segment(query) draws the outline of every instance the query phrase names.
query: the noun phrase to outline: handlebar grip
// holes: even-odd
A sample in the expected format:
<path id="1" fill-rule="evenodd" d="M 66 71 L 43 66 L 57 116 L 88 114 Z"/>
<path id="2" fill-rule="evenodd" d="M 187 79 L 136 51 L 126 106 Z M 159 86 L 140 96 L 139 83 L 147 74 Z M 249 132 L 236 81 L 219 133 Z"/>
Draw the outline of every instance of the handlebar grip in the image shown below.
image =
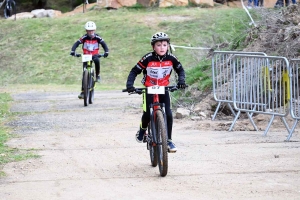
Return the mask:
<path id="1" fill-rule="evenodd" d="M 75 54 L 75 57 L 81 57 L 81 54 Z"/>
<path id="2" fill-rule="evenodd" d="M 127 92 L 127 89 L 123 89 L 122 92 Z"/>

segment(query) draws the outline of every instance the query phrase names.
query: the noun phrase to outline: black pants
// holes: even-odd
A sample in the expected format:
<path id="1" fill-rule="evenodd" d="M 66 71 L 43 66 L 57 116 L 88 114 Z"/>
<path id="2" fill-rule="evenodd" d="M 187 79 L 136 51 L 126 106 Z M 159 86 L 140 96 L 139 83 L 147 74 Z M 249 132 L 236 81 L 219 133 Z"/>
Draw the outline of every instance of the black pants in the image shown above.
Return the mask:
<path id="1" fill-rule="evenodd" d="M 166 94 L 160 94 L 159 97 L 160 103 L 164 103 L 165 105 L 165 109 L 167 120 L 168 138 L 168 139 L 172 139 L 172 132 L 173 118 L 171 108 L 171 103 L 170 99 L 169 92 L 164 93 Z M 150 110 L 149 106 L 153 101 L 153 95 L 151 94 L 146 94 L 146 99 L 147 111 L 143 113 L 141 120 L 142 124 L 142 128 L 147 128 L 150 121 Z"/>

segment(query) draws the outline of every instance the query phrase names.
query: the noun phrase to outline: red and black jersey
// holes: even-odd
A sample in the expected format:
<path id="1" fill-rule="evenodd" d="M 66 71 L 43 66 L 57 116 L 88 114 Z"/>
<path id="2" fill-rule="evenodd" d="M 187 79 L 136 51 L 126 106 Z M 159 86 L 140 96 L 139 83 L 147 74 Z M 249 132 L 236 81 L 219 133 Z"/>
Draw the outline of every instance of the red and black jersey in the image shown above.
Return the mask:
<path id="1" fill-rule="evenodd" d="M 94 55 L 99 54 L 99 44 L 101 45 L 104 51 L 104 52 L 109 53 L 109 50 L 106 44 L 102 38 L 97 34 L 92 38 L 86 34 L 79 39 L 79 40 L 75 42 L 71 50 L 74 51 L 75 51 L 77 47 L 81 44 L 82 44 L 83 54 L 89 54 Z"/>
<path id="2" fill-rule="evenodd" d="M 168 52 L 163 56 L 158 56 L 155 52 L 151 52 L 142 57 L 142 58 L 131 70 L 128 77 L 126 87 L 133 87 L 136 76 L 142 72 L 144 75 L 142 80 L 142 84 L 146 86 L 146 87 L 156 85 L 163 86 L 167 86 L 169 83 L 169 81 L 173 68 L 178 75 L 178 81 L 185 81 L 185 73 L 183 68 L 177 57 L 172 54 Z"/>

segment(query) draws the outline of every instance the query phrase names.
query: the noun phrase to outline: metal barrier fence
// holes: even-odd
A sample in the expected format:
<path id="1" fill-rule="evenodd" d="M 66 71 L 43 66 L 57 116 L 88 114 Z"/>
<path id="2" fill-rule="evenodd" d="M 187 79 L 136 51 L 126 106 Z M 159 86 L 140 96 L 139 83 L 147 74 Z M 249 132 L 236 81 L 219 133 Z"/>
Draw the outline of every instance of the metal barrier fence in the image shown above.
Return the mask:
<path id="1" fill-rule="evenodd" d="M 271 115 L 272 116 L 264 133 L 266 135 L 273 121 L 275 116 L 280 116 L 284 123 L 285 121 L 284 117 L 288 115 L 290 111 L 290 106 L 289 102 L 290 98 L 290 81 L 289 77 L 290 73 L 289 62 L 285 57 L 265 56 L 244 55 L 235 55 L 234 62 L 234 69 L 233 73 L 234 81 L 233 101 L 234 107 L 238 112 L 231 126 L 230 130 L 232 129 L 241 112 L 246 112 L 252 124 L 257 131 L 257 128 L 252 119 L 252 115 L 248 113 L 255 113 Z M 286 128 L 288 129 L 286 122 L 285 124 Z"/>
<path id="2" fill-rule="evenodd" d="M 269 56 L 263 53 L 257 52 L 250 53 L 246 52 L 226 52 L 216 51 L 213 56 L 212 62 L 213 82 L 213 87 L 214 97 L 218 104 L 217 108 L 213 116 L 212 120 L 214 120 L 221 104 L 226 102 L 235 117 L 229 130 L 232 130 L 241 113 L 245 112 L 256 130 L 258 130 L 252 118 L 253 113 L 270 115 L 271 118 L 264 133 L 265 136 L 273 122 L 275 116 L 280 117 L 289 133 L 286 141 L 289 141 L 300 119 L 300 59 L 291 60 L 290 64 L 285 57 Z M 285 118 L 290 114 L 294 121 L 291 130 Z M 233 109 L 231 105 L 233 103 Z M 234 109 L 238 112 L 234 112 Z"/>
<path id="3" fill-rule="evenodd" d="M 262 55 L 266 56 L 266 54 L 262 52 L 247 52 L 227 51 L 215 51 L 213 52 L 212 61 L 212 66 L 213 88 L 213 92 L 214 98 L 218 103 L 217 107 L 211 120 L 215 120 L 217 114 L 221 106 L 221 104 L 227 104 L 228 107 L 231 111 L 234 116 L 236 116 L 236 114 L 232 107 L 233 99 L 232 100 L 233 92 L 233 79 L 232 75 L 233 71 L 233 62 L 232 58 L 233 58 L 235 54 L 256 55 Z"/>
<path id="4" fill-rule="evenodd" d="M 290 65 L 291 75 L 291 99 L 290 101 L 291 105 L 291 117 L 295 120 L 290 130 L 289 128 L 289 134 L 287 138 L 288 142 L 289 141 L 300 119 L 300 59 L 291 59 L 289 65 Z M 287 124 L 285 120 L 285 124 Z"/>

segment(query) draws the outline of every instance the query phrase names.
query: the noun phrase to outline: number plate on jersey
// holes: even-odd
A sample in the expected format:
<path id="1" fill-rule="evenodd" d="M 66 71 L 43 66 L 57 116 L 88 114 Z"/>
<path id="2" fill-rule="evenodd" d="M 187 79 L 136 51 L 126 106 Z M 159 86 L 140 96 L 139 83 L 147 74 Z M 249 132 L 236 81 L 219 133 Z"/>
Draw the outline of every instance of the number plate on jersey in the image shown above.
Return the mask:
<path id="1" fill-rule="evenodd" d="M 82 57 L 82 62 L 87 62 L 92 60 L 92 55 L 88 54 L 83 54 Z"/>
<path id="2" fill-rule="evenodd" d="M 160 86 L 156 85 L 157 86 L 153 86 L 147 87 L 148 91 L 148 94 L 165 94 L 165 87 L 164 86 Z"/>

